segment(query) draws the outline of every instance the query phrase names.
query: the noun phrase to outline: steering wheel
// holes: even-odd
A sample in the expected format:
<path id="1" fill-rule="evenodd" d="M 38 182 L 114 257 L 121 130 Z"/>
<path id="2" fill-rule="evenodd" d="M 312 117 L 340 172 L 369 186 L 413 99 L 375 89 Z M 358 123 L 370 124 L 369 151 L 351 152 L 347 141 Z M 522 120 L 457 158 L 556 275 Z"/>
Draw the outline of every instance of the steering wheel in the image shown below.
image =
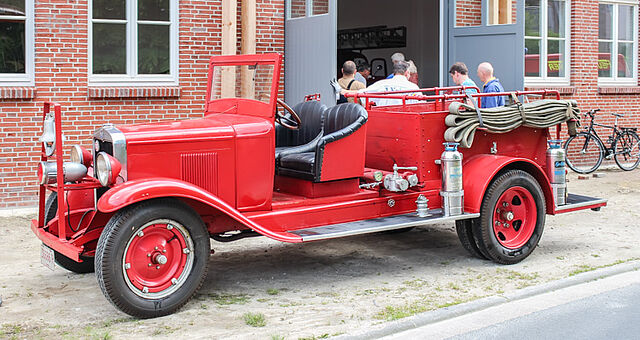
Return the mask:
<path id="1" fill-rule="evenodd" d="M 276 99 L 277 104 L 283 107 L 285 111 L 286 111 L 291 115 L 289 116 L 285 115 L 285 113 L 278 110 L 276 110 L 276 121 L 280 124 L 287 128 L 293 130 L 298 130 L 301 124 L 301 119 L 290 106 L 280 99 Z"/>

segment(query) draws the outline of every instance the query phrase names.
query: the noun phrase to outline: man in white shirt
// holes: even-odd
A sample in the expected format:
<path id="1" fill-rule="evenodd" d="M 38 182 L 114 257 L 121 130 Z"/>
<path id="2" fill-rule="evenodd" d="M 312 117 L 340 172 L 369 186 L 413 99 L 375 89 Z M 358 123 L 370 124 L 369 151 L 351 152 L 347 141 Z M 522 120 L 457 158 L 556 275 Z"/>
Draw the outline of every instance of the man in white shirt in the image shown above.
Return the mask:
<path id="1" fill-rule="evenodd" d="M 408 80 L 409 74 L 409 63 L 402 61 L 393 64 L 393 77 L 388 79 L 384 79 L 377 82 L 368 87 L 368 88 L 357 91 L 352 91 L 342 90 L 340 94 L 353 93 L 374 93 L 398 91 L 413 90 L 418 90 L 419 86 L 413 83 Z M 401 99 L 372 98 L 369 100 L 373 102 L 378 106 L 399 105 L 403 104 Z M 418 95 L 421 93 L 407 93 L 402 95 Z"/>

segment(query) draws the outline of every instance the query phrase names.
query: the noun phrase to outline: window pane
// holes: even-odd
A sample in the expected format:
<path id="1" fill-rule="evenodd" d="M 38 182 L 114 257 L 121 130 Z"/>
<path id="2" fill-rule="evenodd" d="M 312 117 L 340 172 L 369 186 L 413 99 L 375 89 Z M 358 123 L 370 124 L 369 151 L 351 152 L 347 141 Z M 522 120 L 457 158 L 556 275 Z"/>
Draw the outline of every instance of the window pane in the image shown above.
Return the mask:
<path id="1" fill-rule="evenodd" d="M 482 23 L 481 19 L 482 17 L 482 0 L 455 0 L 456 27 L 480 26 Z"/>
<path id="2" fill-rule="evenodd" d="M 126 11 L 125 7 L 126 1 L 124 0 L 93 0 L 92 13 L 94 19 L 119 19 L 123 20 L 126 19 Z"/>
<path id="3" fill-rule="evenodd" d="M 0 0 L 0 15 L 21 16 L 25 16 L 25 0 Z"/>
<path id="4" fill-rule="evenodd" d="M 306 0 L 291 0 L 290 5 L 291 6 L 290 11 L 290 18 L 296 18 L 305 17 L 306 15 Z"/>
<path id="5" fill-rule="evenodd" d="M 328 14 L 329 10 L 329 5 L 328 0 L 313 0 L 313 12 L 312 10 L 313 15 L 317 15 Z"/>
<path id="6" fill-rule="evenodd" d="M 621 40 L 633 41 L 633 6 L 619 5 L 618 30 L 618 35 L 619 33 L 618 39 Z"/>
<path id="7" fill-rule="evenodd" d="M 25 73 L 25 26 L 24 22 L 16 22 L 0 21 L 0 73 Z"/>
<path id="8" fill-rule="evenodd" d="M 565 64 L 564 52 L 565 44 L 564 40 L 549 40 L 548 42 L 547 55 L 548 59 L 547 64 L 547 77 L 565 77 L 564 63 Z"/>
<path id="9" fill-rule="evenodd" d="M 565 1 L 553 0 L 548 0 L 548 37 L 565 37 Z"/>
<path id="10" fill-rule="evenodd" d="M 599 4 L 599 39 L 612 39 L 612 31 L 613 5 Z"/>
<path id="11" fill-rule="evenodd" d="M 489 25 L 511 24 L 515 23 L 515 19 L 516 17 L 515 12 L 515 8 L 513 0 L 489 0 L 489 11 L 488 15 L 489 19 Z"/>
<path id="12" fill-rule="evenodd" d="M 138 20 L 165 21 L 169 21 L 169 0 L 138 0 Z"/>
<path id="13" fill-rule="evenodd" d="M 612 77 L 611 70 L 611 57 L 612 43 L 606 42 L 599 42 L 598 66 L 598 77 Z"/>
<path id="14" fill-rule="evenodd" d="M 126 24 L 93 24 L 93 25 L 93 74 L 126 74 Z"/>
<path id="15" fill-rule="evenodd" d="M 138 27 L 138 74 L 170 74 L 170 34 L 168 25 L 148 25 L 140 24 Z"/>
<path id="16" fill-rule="evenodd" d="M 533 36 L 540 37 L 540 0 L 527 0 L 525 4 L 525 36 Z"/>
<path id="17" fill-rule="evenodd" d="M 618 52 L 617 63 L 618 69 L 617 74 L 618 72 L 618 77 L 625 77 L 629 78 L 633 76 L 632 70 L 633 62 L 633 43 L 618 43 Z"/>
<path id="18" fill-rule="evenodd" d="M 529 39 L 525 39 L 525 76 L 534 77 L 540 77 L 540 40 Z"/>

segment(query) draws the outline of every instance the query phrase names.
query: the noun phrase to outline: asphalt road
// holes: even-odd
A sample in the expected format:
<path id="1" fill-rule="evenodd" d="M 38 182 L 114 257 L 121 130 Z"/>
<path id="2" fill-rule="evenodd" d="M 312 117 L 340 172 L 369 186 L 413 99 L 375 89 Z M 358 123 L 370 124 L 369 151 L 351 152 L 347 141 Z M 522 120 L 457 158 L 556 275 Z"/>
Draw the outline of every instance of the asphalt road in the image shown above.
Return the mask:
<path id="1" fill-rule="evenodd" d="M 640 271 L 633 271 L 535 296 L 525 299 L 511 302 L 466 315 L 389 336 L 383 339 L 453 339 L 457 340 L 476 339 L 633 339 L 640 339 Z"/>

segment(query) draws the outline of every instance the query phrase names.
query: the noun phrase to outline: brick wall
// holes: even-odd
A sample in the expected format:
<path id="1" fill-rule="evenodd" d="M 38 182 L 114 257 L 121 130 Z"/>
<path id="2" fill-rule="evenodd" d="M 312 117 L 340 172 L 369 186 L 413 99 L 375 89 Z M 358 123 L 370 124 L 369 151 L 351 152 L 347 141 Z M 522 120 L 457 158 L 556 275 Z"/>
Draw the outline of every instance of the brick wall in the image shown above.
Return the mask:
<path id="1" fill-rule="evenodd" d="M 456 10 L 456 26 L 462 27 L 471 26 L 477 26 L 481 25 L 481 16 L 482 0 L 455 0 Z"/>
<path id="2" fill-rule="evenodd" d="M 39 159 L 40 146 L 38 139 L 41 132 L 41 112 L 44 101 L 58 101 L 63 107 L 63 129 L 67 139 L 66 146 L 78 144 L 88 147 L 93 131 L 104 123 L 125 124 L 200 117 L 204 110 L 204 97 L 206 89 L 207 64 L 210 57 L 220 53 L 221 21 L 221 5 L 219 1 L 183 0 L 179 1 L 179 87 L 138 89 L 106 88 L 88 90 L 88 20 L 88 1 L 35 0 L 35 88 L 0 88 L 0 208 L 32 206 L 37 202 L 36 163 Z M 284 0 L 257 0 L 257 53 L 273 52 L 284 53 Z M 121 98 L 112 98 L 113 92 L 117 92 Z"/>

